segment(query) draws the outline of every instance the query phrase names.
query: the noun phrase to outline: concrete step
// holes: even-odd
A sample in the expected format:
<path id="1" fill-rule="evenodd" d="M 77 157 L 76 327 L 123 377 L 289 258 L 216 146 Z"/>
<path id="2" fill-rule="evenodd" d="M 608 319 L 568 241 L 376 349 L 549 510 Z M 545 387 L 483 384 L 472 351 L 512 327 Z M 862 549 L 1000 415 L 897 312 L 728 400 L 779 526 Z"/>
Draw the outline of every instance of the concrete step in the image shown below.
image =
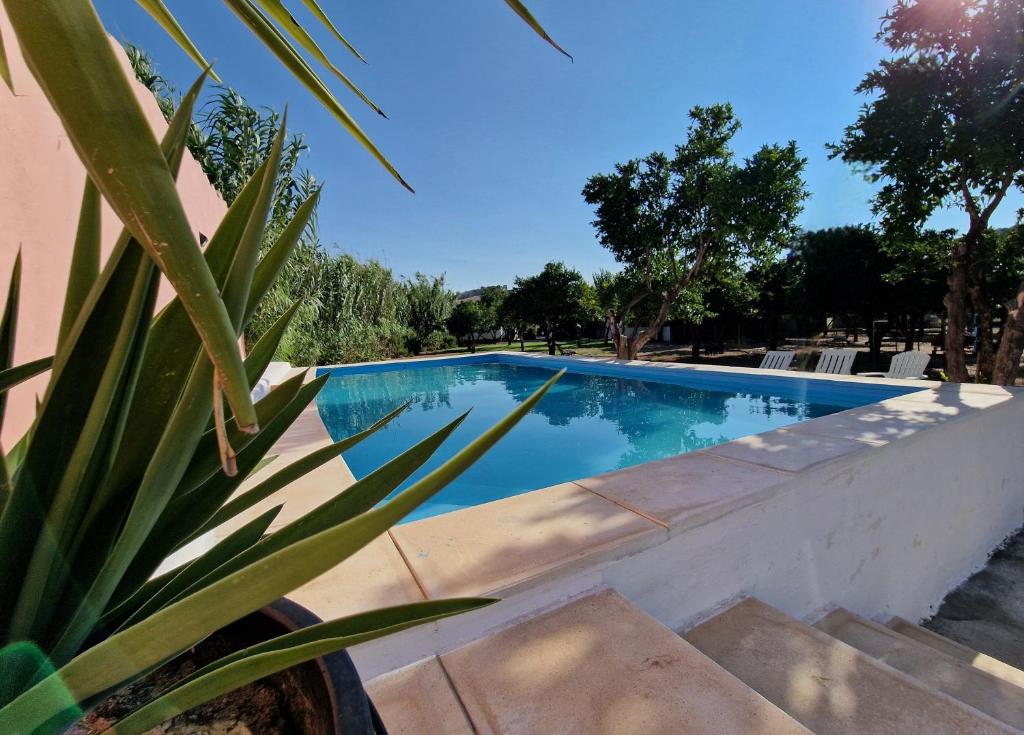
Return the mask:
<path id="1" fill-rule="evenodd" d="M 888 735 L 916 733 L 923 735 L 975 735 L 1017 732 L 1014 728 L 935 690 L 812 627 L 802 623 L 751 597 L 686 633 L 683 638 L 814 732 L 832 735 Z"/>
<path id="2" fill-rule="evenodd" d="M 1024 728 L 1024 690 L 1018 687 L 904 635 L 883 625 L 861 617 L 844 609 L 837 609 L 816 623 L 814 627 L 901 671 L 938 690 L 1019 729 Z"/>
<path id="3" fill-rule="evenodd" d="M 1024 688 L 1024 671 L 993 657 L 984 654 L 932 631 L 897 616 L 888 621 L 887 626 L 901 634 L 933 648 L 940 652 L 964 662 L 976 668 L 998 677 L 1016 686 Z"/>
<path id="4" fill-rule="evenodd" d="M 730 735 L 810 735 L 806 729 L 647 614 L 607 588 L 473 642 L 439 657 L 477 735 L 630 735 L 672 733 Z"/>

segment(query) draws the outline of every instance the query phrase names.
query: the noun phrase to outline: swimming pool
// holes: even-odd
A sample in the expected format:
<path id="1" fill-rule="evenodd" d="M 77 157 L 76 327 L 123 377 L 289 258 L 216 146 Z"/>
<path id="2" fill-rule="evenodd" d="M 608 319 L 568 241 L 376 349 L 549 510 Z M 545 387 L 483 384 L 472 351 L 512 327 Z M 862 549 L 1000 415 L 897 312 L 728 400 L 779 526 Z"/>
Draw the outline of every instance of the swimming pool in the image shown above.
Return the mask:
<path id="1" fill-rule="evenodd" d="M 317 400 L 319 413 L 334 441 L 356 433 L 408 400 L 414 403 L 386 427 L 343 454 L 355 477 L 364 476 L 471 408 L 471 413 L 426 464 L 400 490 L 432 470 L 522 402 L 563 366 L 568 373 L 505 438 L 469 470 L 404 520 L 411 521 L 707 447 L 907 393 L 909 389 L 873 384 L 633 365 L 573 359 L 539 358 L 503 353 L 456 358 L 320 368 L 318 374 L 331 373 Z"/>

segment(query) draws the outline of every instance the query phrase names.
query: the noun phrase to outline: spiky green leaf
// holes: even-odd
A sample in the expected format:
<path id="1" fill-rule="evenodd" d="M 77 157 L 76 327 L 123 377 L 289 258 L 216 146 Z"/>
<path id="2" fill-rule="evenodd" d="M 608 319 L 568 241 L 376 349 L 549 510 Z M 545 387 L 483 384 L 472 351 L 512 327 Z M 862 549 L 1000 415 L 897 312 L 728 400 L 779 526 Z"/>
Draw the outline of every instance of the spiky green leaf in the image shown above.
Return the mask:
<path id="1" fill-rule="evenodd" d="M 411 192 L 414 191 L 340 103 L 336 99 L 321 79 L 290 43 L 262 12 L 249 0 L 224 0 L 228 5 L 259 39 L 281 62 L 335 117 L 342 125 L 397 181 Z"/>
<path id="2" fill-rule="evenodd" d="M 209 69 L 210 65 L 174 16 L 161 0 L 135 0 L 187 54 L 203 70 Z M 210 74 L 215 81 L 220 82 L 220 78 L 211 69 Z"/>
<path id="3" fill-rule="evenodd" d="M 388 117 L 381 108 L 375 103 L 346 75 L 332 62 L 301 24 L 297 22 L 280 0 L 257 0 L 263 11 L 274 20 L 312 56 L 319 62 L 326 67 L 368 106 L 381 116 Z"/>

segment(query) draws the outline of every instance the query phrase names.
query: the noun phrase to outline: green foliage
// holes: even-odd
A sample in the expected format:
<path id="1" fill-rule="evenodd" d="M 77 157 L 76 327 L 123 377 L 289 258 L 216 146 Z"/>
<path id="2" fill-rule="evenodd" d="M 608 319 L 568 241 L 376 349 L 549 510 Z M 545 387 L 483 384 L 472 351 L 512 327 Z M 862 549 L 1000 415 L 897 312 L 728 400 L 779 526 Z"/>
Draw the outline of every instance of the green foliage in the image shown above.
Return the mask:
<path id="1" fill-rule="evenodd" d="M 1019 132 L 1024 124 L 1024 103 L 1020 96 L 1020 37 L 1024 29 L 1024 9 L 1018 0 L 966 0 L 944 3 L 921 0 L 898 0 L 884 18 L 878 37 L 893 54 L 865 77 L 856 90 L 872 97 L 839 143 L 831 146 L 832 156 L 862 167 L 870 179 L 884 182 L 875 199 L 876 210 L 883 215 L 890 229 L 913 230 L 940 206 L 964 205 L 966 196 L 982 210 L 988 202 L 1000 200 L 1008 185 L 1020 185 L 1024 169 L 1024 141 Z"/>
<path id="2" fill-rule="evenodd" d="M 885 275 L 895 264 L 881 246 L 881 237 L 869 227 L 842 227 L 804 233 L 795 244 L 794 249 L 803 268 L 802 295 L 808 308 L 822 315 L 871 316 L 883 310 L 892 298 L 892 285 L 886 281 Z"/>
<path id="3" fill-rule="evenodd" d="M 164 117 L 168 122 L 173 116 L 177 105 L 175 97 L 175 87 L 165 78 L 159 74 L 153 61 L 143 50 L 133 44 L 126 44 L 125 50 L 136 79 L 152 92 Z"/>
<path id="4" fill-rule="evenodd" d="M 540 273 L 533 276 L 517 278 L 510 298 L 520 312 L 522 321 L 536 326 L 545 337 L 548 344 L 550 354 L 554 354 L 556 347 L 556 339 L 561 335 L 577 336 L 582 325 L 592 320 L 594 299 L 590 290 L 590 286 L 579 273 L 560 262 L 549 262 Z"/>
<path id="5" fill-rule="evenodd" d="M 447 323 L 447 327 L 450 333 L 460 340 L 465 341 L 471 351 L 475 351 L 475 344 L 480 334 L 490 328 L 489 315 L 486 309 L 482 307 L 479 301 L 466 300 L 456 303 Z"/>
<path id="6" fill-rule="evenodd" d="M 169 126 L 163 145 L 157 142 L 90 2 L 3 0 L 17 43 L 88 173 L 72 279 L 89 272 L 99 249 L 90 186 L 106 199 L 126 228 L 102 271 L 89 283 L 71 282 L 50 378 L 33 426 L 9 456 L 0 458 L 0 620 L 5 642 L 0 689 L 0 732 L 59 732 L 98 700 L 193 646 L 214 631 L 277 598 L 348 558 L 468 468 L 531 409 L 555 379 L 447 462 L 386 503 L 373 507 L 422 465 L 457 421 L 290 525 L 267 534 L 273 512 L 256 519 L 192 562 L 172 571 L 175 596 L 146 581 L 164 560 L 220 510 L 325 382 L 287 381 L 254 405 L 250 392 L 277 347 L 266 335 L 280 336 L 294 309 L 260 340 L 243 363 L 237 342 L 312 218 L 317 194 L 295 201 L 294 215 L 268 249 L 265 244 L 284 144 L 283 129 L 203 250 L 196 241 L 174 184 L 202 79 L 194 85 Z M 268 642 L 217 661 L 166 690 L 116 727 L 121 735 L 135 733 L 230 689 L 341 647 L 486 604 L 486 601 L 436 601 L 359 615 Z M 267 0 L 225 0 L 241 20 L 388 171 L 407 185 L 266 14 L 276 17 L 291 35 L 300 31 Z M 161 0 L 137 1 L 204 68 L 207 63 Z M 0 332 L 1 371 L 9 371 L 19 288 L 16 267 Z M 176 299 L 154 315 L 161 271 L 176 292 Z M 518 0 L 506 2 L 540 34 L 547 36 Z M 10 86 L 5 54 L 0 51 L 0 74 Z M 321 10 L 316 17 L 340 37 Z"/>
<path id="7" fill-rule="evenodd" d="M 242 500 L 255 492 L 260 500 L 388 423 L 398 411 L 326 451 L 320 450 L 279 471 L 235 501 L 230 499 L 320 389 L 326 378 L 303 384 L 303 375 L 282 383 L 254 406 L 260 429 L 245 434 L 233 418 L 225 423 L 232 451 L 220 447 L 213 417 L 220 410 L 209 388 L 214 371 L 179 299 L 154 314 L 159 272 L 137 241 L 126 231 L 81 303 L 73 303 L 72 327 L 60 340 L 39 412 L 18 453 L 0 460 L 7 474 L 0 525 L 0 624 L 6 645 L 0 686 L 0 732 L 60 732 L 105 696 L 188 649 L 219 628 L 263 606 L 349 557 L 466 469 L 536 403 L 540 393 L 440 467 L 382 506 L 376 505 L 420 467 L 460 422 L 454 422 L 292 523 L 268 532 L 278 508 L 242 525 L 201 556 L 158 577 L 151 578 L 168 556 L 201 533 L 233 519 L 252 504 Z M 274 639 L 220 659 L 164 691 L 116 726 L 120 734 L 138 733 L 226 691 L 327 652 L 486 604 L 484 600 L 434 601 L 361 614 Z M 263 164 L 240 192 L 202 255 L 226 304 L 236 340 L 313 214 L 313 200 L 302 203 L 266 255 L 260 256 L 284 142 L 282 129 Z M 178 111 L 163 145 L 170 171 L 177 174 L 197 85 Z M 260 378 L 277 346 L 260 340 L 244 362 L 248 389 Z M 5 316 L 0 323 L 0 345 L 11 345 L 16 322 L 19 269 L 15 268 Z M 75 251 L 98 251 L 99 240 L 79 233 Z M 0 350 L 6 359 L 0 371 L 12 370 L 9 350 Z M 266 336 L 271 342 L 283 333 L 283 322 Z M 83 284 L 68 284 L 72 294 Z"/>
<path id="8" fill-rule="evenodd" d="M 433 278 L 419 273 L 405 285 L 396 281 L 389 270 L 372 261 L 364 264 L 347 255 L 332 255 L 320 244 L 315 215 L 247 327 L 245 337 L 249 345 L 255 344 L 294 303 L 299 305 L 274 357 L 297 365 L 310 365 L 379 360 L 452 346 L 444 327 L 454 305 L 454 294 L 446 289 L 443 276 Z M 225 202 L 232 203 L 249 177 L 265 162 L 271 144 L 281 127 L 280 115 L 271 110 L 254 108 L 234 91 L 220 86 L 214 97 L 203 106 L 189 134 L 189 149 Z M 299 168 L 305 147 L 302 137 L 293 134 L 284 147 L 263 249 L 264 254 L 299 206 L 316 189 L 316 178 Z M 175 109 L 175 90 L 161 80 L 150 58 L 133 46 L 128 49 L 137 77 L 156 94 L 162 108 Z"/>
<path id="9" fill-rule="evenodd" d="M 882 275 L 885 281 L 895 287 L 894 302 L 907 313 L 941 312 L 943 308 L 943 297 L 947 290 L 947 279 L 952 265 L 950 255 L 956 235 L 953 231 L 924 230 L 906 235 L 881 233 L 881 247 L 888 260 L 888 270 Z M 1012 293 L 1012 289 L 1003 293 Z"/>
<path id="10" fill-rule="evenodd" d="M 730 145 L 740 126 L 729 104 L 693 107 L 686 139 L 671 156 L 658 152 L 617 165 L 612 173 L 591 176 L 583 190 L 584 199 L 596 208 L 594 224 L 600 241 L 624 267 L 624 274 L 613 289 L 614 297 L 607 293 L 600 299 L 606 309 L 612 308 L 613 324 L 622 333 L 629 324 L 645 324 L 649 326 L 621 340 L 619 354 L 630 357 L 659 330 L 677 300 L 706 271 L 718 269 L 723 277 L 736 269 L 742 259 L 770 257 L 788 242 L 807 194 L 802 176 L 806 160 L 798 155 L 795 143 L 763 146 L 750 157 L 738 163 Z M 624 296 L 627 283 L 631 285 L 630 296 Z"/>
<path id="11" fill-rule="evenodd" d="M 979 284 L 992 309 L 996 310 L 1014 298 L 1019 288 L 1021 276 L 1024 272 L 1024 229 L 1020 224 L 1011 228 L 999 229 L 989 229 L 981 240 L 973 258 L 972 268 L 974 272 L 972 281 Z M 943 255 L 949 253 L 947 247 Z"/>
<path id="12" fill-rule="evenodd" d="M 443 275 L 433 278 L 421 273 L 416 273 L 413 279 L 408 281 L 405 288 L 408 314 L 407 322 L 412 335 L 409 341 L 410 350 L 414 354 L 442 349 L 448 342 L 445 337 L 445 328 L 455 306 L 455 294 L 446 288 Z"/>
<path id="13" fill-rule="evenodd" d="M 314 293 L 320 304 L 320 313 L 307 338 L 301 341 L 296 361 L 301 364 L 328 364 L 374 360 L 400 356 L 406 353 L 406 345 L 411 333 L 407 326 L 408 306 L 406 290 L 389 269 L 372 260 L 362 263 L 346 253 L 334 256 L 322 250 L 318 254 L 318 282 Z"/>
<path id="14" fill-rule="evenodd" d="M 915 240 L 894 240 L 867 226 L 850 226 L 803 233 L 795 242 L 785 270 L 797 277 L 796 285 L 790 288 L 789 304 L 794 312 L 811 316 L 819 323 L 827 316 L 841 316 L 846 325 L 870 330 L 872 321 L 887 316 L 892 325 L 906 317 L 919 323 L 925 313 L 941 310 L 948 268 L 948 242 L 953 233 L 927 232 Z"/>
<path id="15" fill-rule="evenodd" d="M 446 329 L 439 329 L 429 333 L 422 344 L 422 352 L 434 352 L 452 349 L 457 346 L 457 339 Z"/>

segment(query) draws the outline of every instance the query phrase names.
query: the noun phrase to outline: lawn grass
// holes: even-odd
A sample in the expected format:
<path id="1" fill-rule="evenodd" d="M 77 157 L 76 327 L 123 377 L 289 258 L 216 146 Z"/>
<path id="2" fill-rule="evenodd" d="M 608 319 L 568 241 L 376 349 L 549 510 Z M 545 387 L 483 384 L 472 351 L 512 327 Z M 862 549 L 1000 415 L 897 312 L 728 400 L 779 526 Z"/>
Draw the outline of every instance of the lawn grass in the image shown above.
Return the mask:
<path id="1" fill-rule="evenodd" d="M 578 346 L 575 341 L 560 342 L 561 348 L 567 352 L 574 351 L 578 355 L 614 357 L 614 350 L 610 342 L 606 344 L 600 340 L 582 340 L 582 346 Z M 499 351 L 520 351 L 520 345 L 518 341 L 509 345 L 502 340 L 495 343 L 480 343 L 476 345 L 476 352 L 481 353 Z M 547 343 L 541 340 L 527 340 L 522 351 L 547 354 Z M 463 354 L 469 351 L 464 346 L 459 348 L 429 353 L 425 353 L 433 356 L 449 354 Z"/>

